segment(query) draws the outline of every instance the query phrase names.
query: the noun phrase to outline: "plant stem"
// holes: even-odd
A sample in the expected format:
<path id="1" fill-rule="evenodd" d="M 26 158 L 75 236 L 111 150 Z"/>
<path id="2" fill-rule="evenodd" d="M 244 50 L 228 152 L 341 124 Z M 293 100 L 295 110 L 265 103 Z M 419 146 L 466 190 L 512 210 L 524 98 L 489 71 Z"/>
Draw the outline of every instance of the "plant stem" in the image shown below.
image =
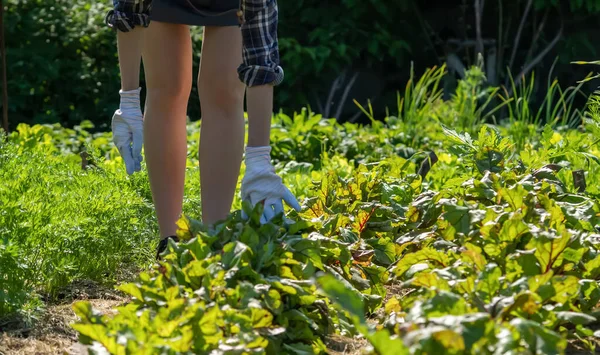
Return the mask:
<path id="1" fill-rule="evenodd" d="M 526 6 L 526 8 L 522 18 L 516 35 L 514 44 L 513 49 L 509 63 L 509 70 L 513 66 L 516 54 L 522 33 L 523 29 L 531 7 L 533 2 L 533 0 L 529 0 Z"/>
<path id="2" fill-rule="evenodd" d="M 350 81 L 347 85 L 339 102 L 337 110 L 334 116 L 335 119 L 340 120 L 341 115 L 350 90 L 352 89 L 357 78 L 359 73 L 355 72 Z"/>
<path id="3" fill-rule="evenodd" d="M 483 54 L 484 47 L 482 37 L 481 26 L 481 22 L 483 10 L 483 3 L 482 5 L 483 0 L 475 0 L 475 6 L 474 4 L 475 9 L 476 25 L 476 39 L 477 37 L 476 46 L 476 54 Z"/>

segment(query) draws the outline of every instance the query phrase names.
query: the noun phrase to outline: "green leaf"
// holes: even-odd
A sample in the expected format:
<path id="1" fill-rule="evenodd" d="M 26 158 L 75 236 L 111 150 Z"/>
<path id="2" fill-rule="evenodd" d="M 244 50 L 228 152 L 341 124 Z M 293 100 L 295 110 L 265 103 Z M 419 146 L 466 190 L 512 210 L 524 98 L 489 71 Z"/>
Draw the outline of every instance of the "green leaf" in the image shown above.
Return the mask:
<path id="1" fill-rule="evenodd" d="M 534 254 L 542 271 L 546 272 L 553 268 L 558 268 L 562 263 L 563 257 L 563 253 L 570 241 L 570 236 L 566 231 L 562 235 L 556 236 L 546 233 L 541 233 L 535 236 L 530 241 L 527 246 L 528 249 L 536 249 Z"/>
<path id="2" fill-rule="evenodd" d="M 312 227 L 312 225 L 309 221 L 301 220 L 289 226 L 289 234 L 294 235 L 301 231 L 306 230 Z"/>
<path id="3" fill-rule="evenodd" d="M 220 313 L 218 307 L 213 307 L 204 314 L 200 322 L 200 326 L 203 334 L 208 335 L 215 335 L 218 331 L 217 318 Z"/>
<path id="4" fill-rule="evenodd" d="M 363 302 L 359 294 L 347 287 L 336 278 L 329 274 L 325 274 L 317 279 L 317 282 L 320 288 L 330 299 L 344 310 L 350 313 L 350 315 L 358 320 L 359 324 L 365 324 L 366 321 Z"/>
<path id="5" fill-rule="evenodd" d="M 500 290 L 501 287 L 500 278 L 502 275 L 502 271 L 497 265 L 493 264 L 488 264 L 483 272 L 479 276 L 476 282 L 476 290 L 479 298 L 483 301 L 487 303 L 491 303 L 493 298 L 495 297 Z"/>
<path id="6" fill-rule="evenodd" d="M 487 262 L 485 258 L 481 253 L 480 251 L 472 248 L 469 248 L 469 246 L 464 246 L 468 249 L 462 252 L 462 259 L 476 267 L 476 269 L 480 271 L 484 269 Z"/>
<path id="7" fill-rule="evenodd" d="M 396 259 L 396 247 L 395 243 L 391 240 L 387 238 L 377 238 L 375 239 L 370 239 L 365 241 L 375 250 L 375 261 L 379 264 L 385 266 L 391 265 Z"/>
<path id="8" fill-rule="evenodd" d="M 434 290 L 439 290 L 450 291 L 450 286 L 448 282 L 442 278 L 436 273 L 420 273 L 406 283 L 414 287 L 423 287 Z"/>
<path id="9" fill-rule="evenodd" d="M 473 143 L 471 136 L 467 133 L 463 134 L 458 133 L 455 131 L 449 128 L 444 125 L 442 125 L 443 132 L 452 142 L 457 144 L 460 146 L 464 146 L 470 150 L 475 150 L 476 148 Z"/>
<path id="10" fill-rule="evenodd" d="M 276 314 L 280 313 L 283 307 L 283 306 L 280 293 L 276 290 L 274 289 L 270 289 L 264 297 L 265 297 L 265 301 L 267 305 L 272 312 Z"/>
<path id="11" fill-rule="evenodd" d="M 420 250 L 414 253 L 409 253 L 404 255 L 397 264 L 392 270 L 396 276 L 400 277 L 414 265 L 419 264 L 425 261 L 430 265 L 437 266 L 435 267 L 443 268 L 447 267 L 450 263 L 449 257 L 444 253 L 434 249 L 428 247 Z"/>
<path id="12" fill-rule="evenodd" d="M 387 292 L 385 286 L 388 282 L 389 276 L 389 272 L 384 267 L 372 264 L 371 266 L 359 267 L 365 273 L 366 277 L 369 281 L 370 293 L 384 297 Z"/>
<path id="13" fill-rule="evenodd" d="M 530 351 L 536 353 L 552 355 L 562 354 L 566 348 L 568 342 L 558 334 L 545 328 L 536 322 L 519 318 L 515 318 L 510 323 L 517 331 L 519 336 L 528 346 Z"/>
<path id="14" fill-rule="evenodd" d="M 565 260 L 575 263 L 579 263 L 583 258 L 584 253 L 586 252 L 586 248 L 580 248 L 576 249 L 570 248 L 569 247 L 565 249 L 563 256 Z"/>
<path id="15" fill-rule="evenodd" d="M 272 324 L 273 319 L 273 315 L 268 311 L 263 309 L 252 308 L 251 310 L 252 316 L 252 323 L 254 328 L 259 328 L 270 327 Z"/>
<path id="16" fill-rule="evenodd" d="M 542 270 L 535 255 L 534 254 L 536 251 L 533 251 L 534 253 L 528 252 L 518 252 L 512 257 L 516 257 L 516 261 L 520 268 L 520 270 L 514 270 L 520 276 L 521 272 L 525 276 L 530 276 L 539 275 L 546 270 Z M 509 262 L 506 263 L 509 265 Z"/>
<path id="17" fill-rule="evenodd" d="M 502 152 L 492 149 L 487 149 L 484 151 L 479 151 L 477 155 L 476 154 L 475 164 L 479 172 L 483 174 L 488 171 L 495 173 L 499 173 L 502 169 L 502 165 L 504 160 L 504 155 Z"/>
<path id="18" fill-rule="evenodd" d="M 551 280 L 550 284 L 546 284 L 539 287 L 538 294 L 545 300 L 551 300 L 560 304 L 564 304 L 577 295 L 579 291 L 579 287 L 578 278 L 574 276 L 554 276 Z"/>
<path id="19" fill-rule="evenodd" d="M 247 247 L 251 249 L 255 249 L 259 246 L 260 240 L 259 241 L 259 236 L 256 231 L 256 230 L 249 225 L 245 225 L 241 235 L 240 238 L 240 242 L 244 243 Z"/>
<path id="20" fill-rule="evenodd" d="M 468 311 L 468 305 L 464 298 L 451 292 L 443 291 L 437 291 L 434 297 L 423 300 L 422 307 L 413 308 L 411 312 L 419 313 L 428 317 L 438 317 L 450 314 L 451 315 L 462 315 Z"/>
<path id="21" fill-rule="evenodd" d="M 202 282 L 202 278 L 208 273 L 208 270 L 203 267 L 203 261 L 198 260 L 194 260 L 184 267 L 183 272 L 185 276 L 185 280 L 188 282 L 196 289 L 200 288 Z"/>
<path id="22" fill-rule="evenodd" d="M 98 324 L 72 324 L 73 329 L 80 333 L 81 335 L 99 342 L 105 347 L 106 347 L 109 352 L 116 353 L 120 347 L 116 344 L 116 339 L 108 337 L 107 334 L 107 330 L 106 326 Z"/>
<path id="23" fill-rule="evenodd" d="M 307 294 L 307 291 L 303 289 L 301 285 L 293 280 L 274 276 L 270 276 L 265 278 L 271 285 L 281 291 L 290 295 L 300 295 Z"/>
<path id="24" fill-rule="evenodd" d="M 314 351 L 311 345 L 300 343 L 294 343 L 290 344 L 284 343 L 283 345 L 285 349 L 287 349 L 291 354 L 302 355 L 314 355 Z"/>
<path id="25" fill-rule="evenodd" d="M 141 288 L 137 285 L 133 283 L 128 283 L 117 286 L 117 289 L 122 291 L 128 294 L 141 301 L 145 300 L 144 299 Z"/>
<path id="26" fill-rule="evenodd" d="M 434 339 L 446 349 L 450 352 L 460 352 L 465 351 L 465 346 L 463 337 L 459 334 L 452 330 L 448 329 L 437 331 L 433 333 L 433 339 Z"/>
<path id="27" fill-rule="evenodd" d="M 528 282 L 529 288 L 531 292 L 537 292 L 537 291 L 541 286 L 546 285 L 548 284 L 554 275 L 554 273 L 551 269 L 549 272 L 540 275 L 536 275 L 531 277 L 529 277 Z"/>
<path id="28" fill-rule="evenodd" d="M 555 276 L 552 280 L 552 284 L 554 288 L 555 294 L 552 300 L 558 303 L 564 304 L 574 297 L 578 295 L 579 291 L 579 281 L 577 277 L 573 276 Z"/>
<path id="29" fill-rule="evenodd" d="M 398 312 L 402 309 L 400 303 L 400 302 L 397 297 L 391 297 L 387 302 L 385 305 L 384 309 L 386 314 L 388 315 L 393 312 Z"/>
<path id="30" fill-rule="evenodd" d="M 410 354 L 409 350 L 400 339 L 396 338 L 397 337 L 392 338 L 386 329 L 375 332 L 374 334 L 366 336 L 370 343 L 379 355 L 406 355 Z"/>
<path id="31" fill-rule="evenodd" d="M 527 196 L 528 192 L 522 185 L 518 184 L 513 187 L 512 185 L 510 188 L 503 188 L 497 193 L 501 196 L 503 200 L 507 202 L 513 211 L 520 211 L 524 206 L 524 198 Z"/>
<path id="32" fill-rule="evenodd" d="M 314 331 L 319 329 L 318 324 L 314 320 L 310 318 L 305 314 L 306 310 L 301 311 L 297 309 L 290 309 L 281 314 L 281 318 L 285 319 L 291 323 L 292 321 L 296 321 L 300 322 L 303 330 L 310 333 L 304 336 L 313 337 L 311 329 Z M 292 331 L 294 329 L 288 328 L 288 331 Z M 296 338 L 298 338 L 298 334 L 295 334 Z"/>
<path id="33" fill-rule="evenodd" d="M 449 204 L 445 204 L 444 207 L 445 211 L 441 216 L 452 225 L 456 231 L 465 235 L 469 233 L 470 227 L 470 221 L 469 208 L 462 206 L 455 205 Z"/>
<path id="34" fill-rule="evenodd" d="M 222 261 L 225 269 L 229 269 L 239 264 L 243 257 L 247 253 L 252 253 L 248 246 L 240 242 L 232 242 L 225 245 L 223 249 L 224 253 L 222 257 Z"/>
<path id="35" fill-rule="evenodd" d="M 74 312 L 78 317 L 83 319 L 87 321 L 93 321 L 95 315 L 91 304 L 89 301 L 78 301 L 73 304 L 72 308 Z"/>
<path id="36" fill-rule="evenodd" d="M 321 252 L 318 241 L 303 238 L 292 242 L 288 241 L 291 248 L 295 253 L 300 254 L 308 258 L 312 262 L 314 266 L 321 270 L 325 269 L 324 268 L 321 256 Z"/>
<path id="37" fill-rule="evenodd" d="M 540 309 L 541 305 L 541 301 L 540 297 L 533 293 L 526 291 L 521 293 L 514 297 L 509 297 L 504 299 L 503 302 L 498 302 L 498 304 L 502 304 L 503 308 L 498 312 L 498 318 L 502 319 L 506 319 L 512 316 L 511 312 L 517 312 L 516 315 L 519 315 L 529 317 L 534 314 Z"/>
<path id="38" fill-rule="evenodd" d="M 484 252 L 492 258 L 500 256 L 503 252 L 501 245 L 492 243 L 484 245 Z"/>
<path id="39" fill-rule="evenodd" d="M 582 325 L 589 324 L 598 320 L 594 317 L 583 313 L 575 312 L 564 311 L 560 311 L 555 313 L 558 320 L 560 321 L 577 325 L 581 324 Z"/>
<path id="40" fill-rule="evenodd" d="M 187 245 L 191 253 L 195 258 L 197 260 L 203 260 L 208 257 L 210 253 L 210 249 L 208 245 L 198 238 Z"/>
<path id="41" fill-rule="evenodd" d="M 583 272 L 583 277 L 587 278 L 596 279 L 599 275 L 600 277 L 600 254 L 596 254 L 592 259 L 584 263 L 585 269 L 584 274 Z"/>
<path id="42" fill-rule="evenodd" d="M 169 288 L 168 288 L 165 293 L 165 298 L 167 302 L 170 302 L 176 300 L 179 295 L 179 289 L 177 286 L 173 286 Z"/>
<path id="43" fill-rule="evenodd" d="M 579 309 L 583 312 L 590 312 L 600 301 L 600 287 L 595 280 L 584 279 L 579 281 L 580 287 L 580 291 L 579 300 L 580 304 Z"/>
<path id="44" fill-rule="evenodd" d="M 451 315 L 430 319 L 431 324 L 440 325 L 448 329 L 454 330 L 458 335 L 462 337 L 463 346 L 456 346 L 455 349 L 473 349 L 474 344 L 481 343 L 492 330 L 490 326 L 493 321 L 491 319 L 489 314 L 485 313 L 472 313 L 468 314 L 455 316 Z"/>
<path id="45" fill-rule="evenodd" d="M 548 222 L 550 227 L 555 229 L 560 232 L 564 232 L 565 226 L 564 224 L 565 218 L 564 214 L 560 206 L 553 200 L 546 196 L 542 194 L 538 194 L 538 198 L 541 204 L 543 205 L 547 212 L 545 218 Z"/>
<path id="46" fill-rule="evenodd" d="M 524 217 L 519 213 L 513 213 L 509 219 L 504 222 L 500 231 L 499 236 L 500 240 L 507 242 L 512 242 L 516 240 L 524 234 L 528 232 L 529 229 L 522 219 Z"/>

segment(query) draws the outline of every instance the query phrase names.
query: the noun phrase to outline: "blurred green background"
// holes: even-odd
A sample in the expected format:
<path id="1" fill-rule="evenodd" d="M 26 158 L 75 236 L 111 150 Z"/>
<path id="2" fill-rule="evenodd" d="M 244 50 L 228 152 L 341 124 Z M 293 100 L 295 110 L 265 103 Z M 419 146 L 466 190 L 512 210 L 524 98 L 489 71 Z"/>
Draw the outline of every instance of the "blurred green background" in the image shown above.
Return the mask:
<path id="1" fill-rule="evenodd" d="M 524 68 L 527 75 L 535 74 L 530 101 L 532 105 L 541 104 L 548 89 L 548 77 L 557 78 L 563 87 L 574 85 L 593 69 L 570 63 L 577 60 L 596 60 L 600 46 L 598 35 L 600 0 L 487 0 L 418 1 L 414 0 L 297 0 L 279 2 L 280 16 L 279 34 L 282 64 L 286 72 L 286 80 L 276 91 L 276 109 L 291 112 L 309 105 L 313 111 L 344 121 L 361 121 L 366 118 L 352 100 L 364 105 L 371 99 L 376 113 L 384 114 L 386 108 L 395 107 L 397 91 L 403 91 L 413 69 L 418 76 L 428 68 L 448 64 L 449 73 L 444 79 L 445 95 L 452 95 L 463 68 L 475 64 L 477 43 L 483 43 L 485 71 L 489 85 L 508 85 L 510 73 L 517 78 Z M 118 105 L 119 76 L 115 33 L 104 25 L 104 18 L 111 5 L 111 1 L 94 2 L 81 0 L 4 0 L 7 51 L 10 127 L 14 129 L 18 123 L 57 123 L 70 127 L 85 120 L 93 122 L 98 130 L 107 130 L 111 115 Z M 194 86 L 188 112 L 191 120 L 200 119 L 200 104 Z M 201 42 L 201 29 L 193 29 L 195 50 L 199 53 Z M 193 73 L 197 73 L 199 56 L 195 56 Z M 583 87 L 583 92 L 591 93 L 593 83 Z"/>

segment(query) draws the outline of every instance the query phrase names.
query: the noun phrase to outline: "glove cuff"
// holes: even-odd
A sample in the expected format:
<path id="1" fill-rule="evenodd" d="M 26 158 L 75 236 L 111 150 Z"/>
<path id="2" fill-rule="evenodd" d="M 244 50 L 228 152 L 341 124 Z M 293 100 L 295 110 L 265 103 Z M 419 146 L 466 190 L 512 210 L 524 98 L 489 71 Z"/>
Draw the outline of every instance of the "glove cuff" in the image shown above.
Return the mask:
<path id="1" fill-rule="evenodd" d="M 140 97 L 141 87 L 134 90 L 127 91 L 119 90 L 120 100 L 120 109 L 123 111 L 136 110 L 140 110 Z"/>
<path id="2" fill-rule="evenodd" d="M 272 166 L 271 161 L 271 155 L 270 157 L 271 147 L 269 146 L 263 146 L 259 147 L 247 147 L 245 155 L 245 161 L 247 169 L 253 170 L 256 168 L 263 170 Z"/>
<path id="3" fill-rule="evenodd" d="M 123 97 L 124 96 L 135 96 L 139 97 L 139 95 L 142 89 L 140 86 L 139 88 L 132 90 L 127 91 L 123 91 L 122 89 L 119 90 L 119 94 Z"/>
<path id="4" fill-rule="evenodd" d="M 271 150 L 271 146 L 265 146 L 253 147 L 248 146 L 246 149 L 245 156 L 246 154 L 246 159 L 250 159 L 255 157 L 264 156 L 270 156 Z"/>

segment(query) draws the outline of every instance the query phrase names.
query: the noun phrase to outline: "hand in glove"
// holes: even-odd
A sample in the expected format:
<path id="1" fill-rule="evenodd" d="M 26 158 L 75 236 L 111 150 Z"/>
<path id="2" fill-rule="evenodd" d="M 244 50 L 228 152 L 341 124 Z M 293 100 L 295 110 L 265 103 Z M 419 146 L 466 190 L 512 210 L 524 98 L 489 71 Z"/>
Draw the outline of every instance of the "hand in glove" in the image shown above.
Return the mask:
<path id="1" fill-rule="evenodd" d="M 302 209 L 295 197 L 286 186 L 283 185 L 282 180 L 275 172 L 275 170 L 271 163 L 270 153 L 271 147 L 267 146 L 265 147 L 247 147 L 245 160 L 246 170 L 241 186 L 241 197 L 243 201 L 250 201 L 253 208 L 257 203 L 264 203 L 264 210 L 260 220 L 261 224 L 265 224 L 278 214 L 284 212 L 283 201 L 298 211 Z M 242 213 L 245 220 L 247 217 L 245 213 Z"/>
<path id="2" fill-rule="evenodd" d="M 113 141 L 124 161 L 126 166 L 127 173 L 131 175 L 136 171 L 140 171 L 142 158 L 141 152 L 143 143 L 143 116 L 140 106 L 140 94 L 141 88 L 130 91 L 120 91 L 121 101 L 120 108 L 113 114 L 112 121 Z"/>

